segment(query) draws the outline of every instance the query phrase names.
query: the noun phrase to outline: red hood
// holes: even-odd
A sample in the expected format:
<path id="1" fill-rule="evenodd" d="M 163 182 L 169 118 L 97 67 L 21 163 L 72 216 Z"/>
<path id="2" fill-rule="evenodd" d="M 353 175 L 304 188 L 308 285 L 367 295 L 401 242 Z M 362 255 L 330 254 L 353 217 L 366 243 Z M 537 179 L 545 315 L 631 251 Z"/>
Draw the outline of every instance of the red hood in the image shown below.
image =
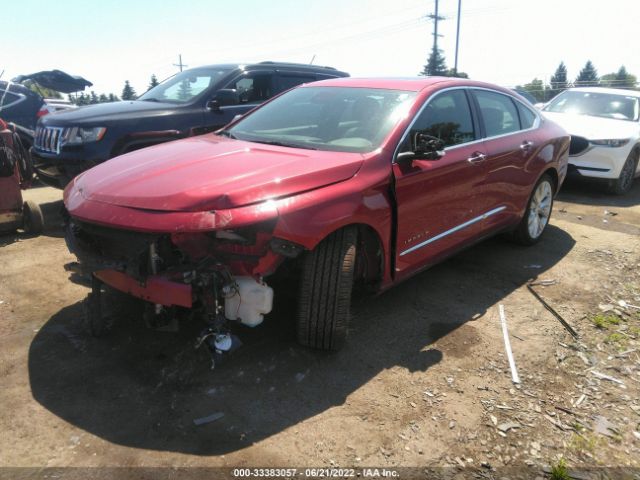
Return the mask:
<path id="1" fill-rule="evenodd" d="M 84 199 L 127 207 L 167 211 L 200 211 L 233 208 L 270 199 L 283 197 L 346 180 L 356 174 L 363 160 L 360 154 L 307 150 L 239 141 L 213 135 L 205 135 L 143 149 L 118 157 L 95 167 L 76 178 L 67 191 L 67 195 L 77 188 Z"/>

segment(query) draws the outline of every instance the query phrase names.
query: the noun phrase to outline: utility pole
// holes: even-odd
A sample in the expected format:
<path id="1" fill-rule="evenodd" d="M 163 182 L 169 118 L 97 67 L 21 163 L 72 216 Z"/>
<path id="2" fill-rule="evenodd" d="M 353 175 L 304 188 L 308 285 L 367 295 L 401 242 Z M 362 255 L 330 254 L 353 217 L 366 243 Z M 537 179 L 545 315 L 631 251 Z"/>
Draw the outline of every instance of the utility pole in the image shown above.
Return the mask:
<path id="1" fill-rule="evenodd" d="M 181 53 L 180 55 L 179 53 L 179 63 L 177 64 L 173 64 L 174 66 L 178 66 L 180 68 L 180 72 L 184 71 L 183 70 L 183 67 L 188 67 L 188 65 L 182 63 Z"/>
<path id="2" fill-rule="evenodd" d="M 433 50 L 437 52 L 437 40 L 440 35 L 438 33 L 438 21 L 445 20 L 445 17 L 439 16 L 438 11 L 439 4 L 439 0 L 435 0 L 435 10 L 434 14 L 427 15 L 428 18 L 434 21 L 434 31 L 433 35 L 434 37 Z"/>
<path id="3" fill-rule="evenodd" d="M 463 0 L 458 0 L 457 21 L 456 38 L 455 49 L 454 72 L 457 76 L 458 68 L 458 61 L 459 39 L 460 28 L 461 8 L 461 1 Z"/>

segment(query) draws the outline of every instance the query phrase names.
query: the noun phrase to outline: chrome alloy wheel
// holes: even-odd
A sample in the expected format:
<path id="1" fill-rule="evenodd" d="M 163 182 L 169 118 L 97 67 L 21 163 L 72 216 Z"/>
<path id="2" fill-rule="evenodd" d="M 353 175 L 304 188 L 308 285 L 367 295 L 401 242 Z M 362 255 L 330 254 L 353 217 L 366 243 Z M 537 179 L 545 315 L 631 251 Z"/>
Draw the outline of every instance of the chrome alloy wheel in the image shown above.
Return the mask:
<path id="1" fill-rule="evenodd" d="M 552 188 L 548 181 L 542 181 L 537 187 L 531 198 L 529 209 L 528 224 L 528 233 L 532 239 L 537 239 L 543 232 L 548 222 L 550 217 L 553 197 Z"/>

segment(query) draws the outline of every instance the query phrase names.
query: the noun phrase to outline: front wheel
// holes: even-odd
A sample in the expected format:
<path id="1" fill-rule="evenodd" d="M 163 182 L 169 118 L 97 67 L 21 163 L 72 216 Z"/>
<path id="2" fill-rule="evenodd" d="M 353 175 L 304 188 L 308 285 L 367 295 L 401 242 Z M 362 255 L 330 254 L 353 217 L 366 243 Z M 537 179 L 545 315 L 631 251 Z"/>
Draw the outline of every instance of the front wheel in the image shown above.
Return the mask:
<path id="1" fill-rule="evenodd" d="M 339 350 L 346 340 L 350 311 L 356 254 L 357 232 L 356 227 L 346 227 L 332 234 L 324 240 L 312 251 L 307 253 L 303 259 L 296 328 L 298 342 L 303 345 L 322 350 Z"/>
<path id="2" fill-rule="evenodd" d="M 554 183 L 550 176 L 545 173 L 537 183 L 530 197 L 525 214 L 514 233 L 514 237 L 517 242 L 526 245 L 532 245 L 538 242 L 546 229 L 552 212 L 554 196 Z"/>
<path id="3" fill-rule="evenodd" d="M 633 183 L 638 162 L 638 158 L 640 155 L 638 151 L 634 150 L 629 155 L 624 165 L 618 178 L 610 182 L 609 187 L 609 192 L 618 195 L 622 195 L 628 192 L 631 188 Z"/>

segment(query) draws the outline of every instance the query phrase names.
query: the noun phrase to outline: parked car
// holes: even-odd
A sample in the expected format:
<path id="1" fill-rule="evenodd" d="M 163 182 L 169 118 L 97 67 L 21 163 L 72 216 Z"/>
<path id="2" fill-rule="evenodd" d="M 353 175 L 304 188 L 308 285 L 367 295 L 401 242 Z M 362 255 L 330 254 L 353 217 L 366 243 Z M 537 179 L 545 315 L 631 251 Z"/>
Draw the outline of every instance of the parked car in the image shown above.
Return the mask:
<path id="1" fill-rule="evenodd" d="M 568 89 L 556 97 L 543 108 L 543 114 L 564 127 L 571 135 L 571 145 L 569 163 L 569 172 L 574 175 L 606 180 L 610 193 L 623 194 L 630 190 L 634 180 L 640 173 L 640 92 L 628 90 L 592 87 Z"/>
<path id="2" fill-rule="evenodd" d="M 235 116 L 243 114 L 277 94 L 300 84 L 349 75 L 333 68 L 301 64 L 263 62 L 249 65 L 230 64 L 205 66 L 183 71 L 143 94 L 138 100 L 86 106 L 77 110 L 42 119 L 37 129 L 33 153 L 38 175 L 43 182 L 62 189 L 75 175 L 115 156 L 152 145 L 217 130 L 231 121 Z"/>
<path id="3" fill-rule="evenodd" d="M 32 74 L 18 76 L 10 81 L 0 81 L 0 115 L 5 121 L 16 124 L 22 143 L 28 147 L 32 145 L 34 132 L 38 119 L 50 113 L 73 107 L 70 103 L 64 100 L 43 98 L 39 93 L 33 91 L 21 83 L 28 80 L 33 81 L 45 88 L 65 93 L 70 93 L 81 90 L 93 84 L 80 76 L 72 76 L 59 70 L 43 71 Z"/>
<path id="4" fill-rule="evenodd" d="M 265 281 L 276 272 L 294 272 L 297 276 L 297 337 L 301 344 L 321 349 L 340 349 L 347 335 L 352 287 L 357 283 L 380 292 L 476 242 L 497 233 L 510 232 L 516 240 L 528 246 L 540 241 L 549 221 L 555 195 L 566 176 L 569 141 L 566 132 L 507 89 L 466 79 L 429 77 L 417 79 L 334 79 L 298 87 L 259 107 L 218 132 L 148 148 L 115 158 L 76 177 L 63 193 L 69 216 L 67 243 L 80 262 L 74 268 L 93 275 L 94 289 L 88 300 L 89 325 L 102 325 L 96 318 L 104 284 L 155 304 L 156 313 L 178 306 L 197 309 L 210 327 L 200 340 L 210 339 L 210 348 L 218 353 L 231 346 L 226 320 L 238 320 L 249 327 L 259 324 L 271 309 L 274 292 Z"/>

